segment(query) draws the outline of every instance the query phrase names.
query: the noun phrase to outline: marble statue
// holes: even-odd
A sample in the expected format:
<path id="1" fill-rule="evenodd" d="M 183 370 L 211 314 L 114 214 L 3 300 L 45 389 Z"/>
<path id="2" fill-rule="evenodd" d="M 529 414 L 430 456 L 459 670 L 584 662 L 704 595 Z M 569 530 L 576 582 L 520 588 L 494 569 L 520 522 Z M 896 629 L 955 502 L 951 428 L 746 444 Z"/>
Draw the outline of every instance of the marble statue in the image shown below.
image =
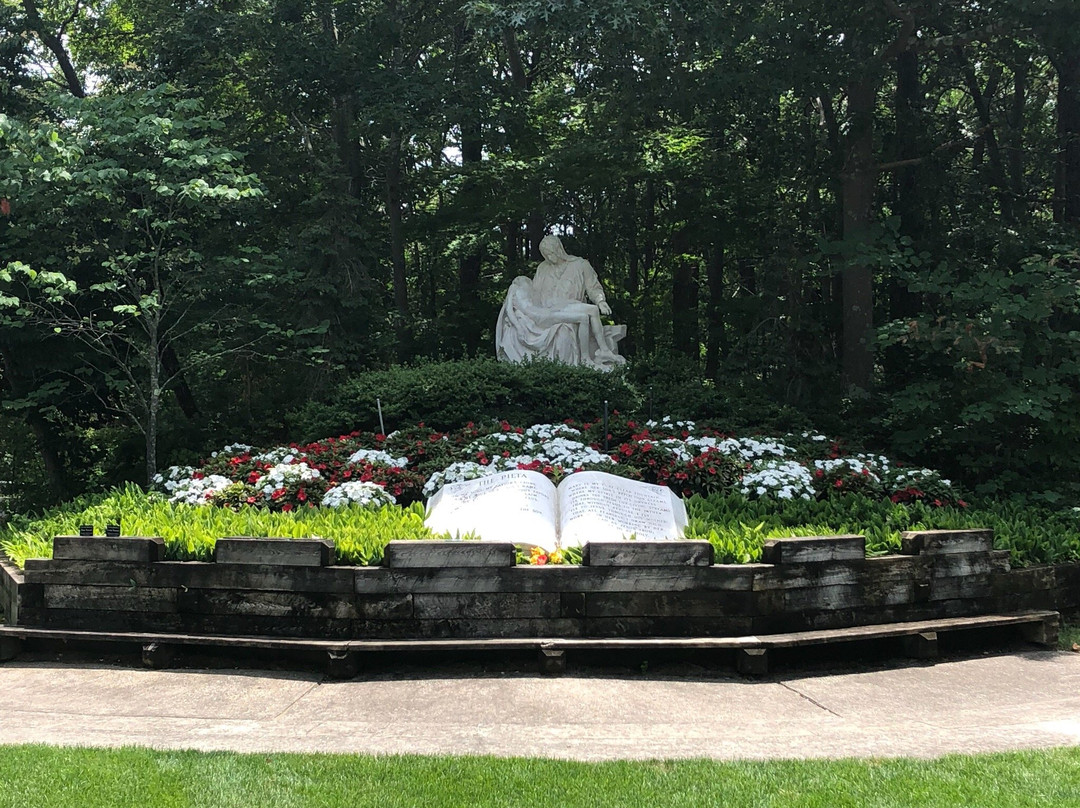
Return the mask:
<path id="1" fill-rule="evenodd" d="M 557 236 L 548 235 L 540 242 L 540 250 L 545 259 L 538 267 L 533 279 L 521 275 L 512 282 L 498 318 L 496 330 L 496 350 L 498 360 L 520 362 L 531 357 L 544 357 L 569 364 L 589 366 L 608 371 L 626 360 L 618 354 L 617 342 L 625 336 L 626 325 L 605 326 L 600 318 L 611 314 L 603 289 L 591 265 L 586 259 L 568 254 Z"/>

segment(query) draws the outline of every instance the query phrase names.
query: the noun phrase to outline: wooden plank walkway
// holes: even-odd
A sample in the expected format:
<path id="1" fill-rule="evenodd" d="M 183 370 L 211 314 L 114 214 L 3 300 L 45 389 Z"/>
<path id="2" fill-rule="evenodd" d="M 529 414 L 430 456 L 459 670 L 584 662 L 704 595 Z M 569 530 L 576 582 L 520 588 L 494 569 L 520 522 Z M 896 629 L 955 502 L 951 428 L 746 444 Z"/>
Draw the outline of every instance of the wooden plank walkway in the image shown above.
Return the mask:
<path id="1" fill-rule="evenodd" d="M 801 632 L 725 637 L 578 638 L 483 638 L 391 640 L 323 640 L 319 639 L 51 629 L 16 626 L 0 626 L 0 661 L 12 659 L 20 652 L 24 640 L 58 643 L 112 643 L 142 646 L 144 663 L 151 667 L 168 667 L 179 647 L 206 647 L 275 650 L 285 652 L 326 652 L 329 674 L 338 678 L 356 676 L 362 654 L 404 652 L 503 652 L 536 650 L 542 673 L 561 673 L 565 668 L 567 651 L 665 650 L 688 649 L 735 651 L 737 669 L 744 674 L 762 674 L 768 671 L 768 650 L 897 638 L 903 639 L 907 655 L 928 660 L 937 655 L 937 634 L 991 628 L 1017 628 L 1028 641 L 1047 646 L 1056 645 L 1060 615 L 1053 611 L 1034 611 L 1020 613 L 972 616 Z"/>

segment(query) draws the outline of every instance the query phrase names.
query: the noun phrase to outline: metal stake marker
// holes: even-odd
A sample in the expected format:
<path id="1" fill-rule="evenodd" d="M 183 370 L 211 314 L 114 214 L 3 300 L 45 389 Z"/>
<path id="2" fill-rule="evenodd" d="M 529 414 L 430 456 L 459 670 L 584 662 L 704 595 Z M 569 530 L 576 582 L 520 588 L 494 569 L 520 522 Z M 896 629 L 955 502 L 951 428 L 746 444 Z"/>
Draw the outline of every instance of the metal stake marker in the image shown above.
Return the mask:
<path id="1" fill-rule="evenodd" d="M 385 427 L 383 419 L 383 415 L 381 407 L 381 398 L 377 398 L 377 407 L 380 426 L 380 434 L 386 435 Z"/>
<path id="2" fill-rule="evenodd" d="M 609 422 L 608 409 L 608 400 L 604 400 L 603 419 L 604 443 L 604 448 L 605 452 L 609 452 L 609 437 L 608 426 Z"/>

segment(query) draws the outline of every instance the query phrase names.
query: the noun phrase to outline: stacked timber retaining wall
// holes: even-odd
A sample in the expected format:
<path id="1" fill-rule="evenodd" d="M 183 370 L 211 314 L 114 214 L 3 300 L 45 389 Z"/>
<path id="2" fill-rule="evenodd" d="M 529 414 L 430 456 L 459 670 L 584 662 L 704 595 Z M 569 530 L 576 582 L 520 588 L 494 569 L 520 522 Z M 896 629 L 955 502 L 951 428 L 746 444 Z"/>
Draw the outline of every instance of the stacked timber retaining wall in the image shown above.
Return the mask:
<path id="1" fill-rule="evenodd" d="M 20 598 L 20 588 L 23 582 L 22 572 L 10 561 L 0 558 L 0 611 L 5 622 L 9 624 L 16 624 L 18 620 L 18 610 Z"/>
<path id="2" fill-rule="evenodd" d="M 712 547 L 706 542 L 605 542 L 586 545 L 582 566 L 517 566 L 512 544 L 467 542 L 391 542 L 382 567 L 336 566 L 331 543 L 315 540 L 221 539 L 211 563 L 162 561 L 162 541 L 150 538 L 56 537 L 53 560 L 29 560 L 21 576 L 7 564 L 0 572 L 0 604 L 12 624 L 40 628 L 350 639 L 490 638 L 507 637 L 717 637 L 824 629 L 1040 609 L 1075 612 L 1080 605 L 1080 565 L 1010 570 L 1007 552 L 994 551 L 991 531 L 931 531 L 905 534 L 902 554 L 866 559 L 864 538 L 855 535 L 769 541 L 760 564 L 714 565 Z"/>

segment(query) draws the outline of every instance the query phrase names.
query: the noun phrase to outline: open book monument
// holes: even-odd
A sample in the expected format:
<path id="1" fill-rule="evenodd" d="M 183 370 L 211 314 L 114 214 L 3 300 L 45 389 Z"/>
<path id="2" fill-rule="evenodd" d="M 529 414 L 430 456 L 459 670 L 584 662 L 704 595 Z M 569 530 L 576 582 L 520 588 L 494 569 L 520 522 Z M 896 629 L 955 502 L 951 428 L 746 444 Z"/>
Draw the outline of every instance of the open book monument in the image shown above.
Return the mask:
<path id="1" fill-rule="evenodd" d="M 557 487 L 540 472 L 521 470 L 503 472 L 475 480 L 447 484 L 429 500 L 426 525 L 434 531 L 461 534 L 472 533 L 484 539 L 540 546 L 551 551 L 558 547 L 579 546 L 589 541 L 620 540 L 633 536 L 641 540 L 680 539 L 687 522 L 686 508 L 680 498 L 667 487 L 634 481 L 603 472 L 580 472 L 569 475 Z"/>

